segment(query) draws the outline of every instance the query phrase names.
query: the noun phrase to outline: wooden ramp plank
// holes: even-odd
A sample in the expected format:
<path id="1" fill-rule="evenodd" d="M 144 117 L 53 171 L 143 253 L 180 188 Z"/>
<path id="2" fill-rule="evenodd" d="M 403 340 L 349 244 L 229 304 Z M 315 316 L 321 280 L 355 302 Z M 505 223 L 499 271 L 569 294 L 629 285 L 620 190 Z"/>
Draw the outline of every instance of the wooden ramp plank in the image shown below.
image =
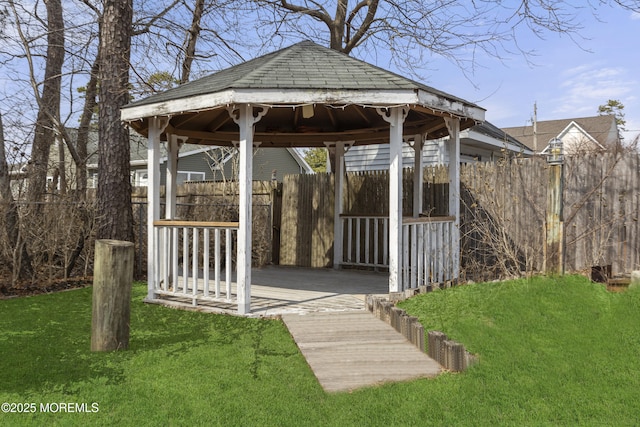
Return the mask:
<path id="1" fill-rule="evenodd" d="M 282 318 L 323 389 L 328 392 L 346 391 L 388 382 L 405 381 L 420 378 L 434 377 L 442 371 L 442 367 L 414 346 L 390 326 L 366 311 L 349 311 L 345 312 L 320 312 L 303 315 L 295 314 L 283 314 Z"/>

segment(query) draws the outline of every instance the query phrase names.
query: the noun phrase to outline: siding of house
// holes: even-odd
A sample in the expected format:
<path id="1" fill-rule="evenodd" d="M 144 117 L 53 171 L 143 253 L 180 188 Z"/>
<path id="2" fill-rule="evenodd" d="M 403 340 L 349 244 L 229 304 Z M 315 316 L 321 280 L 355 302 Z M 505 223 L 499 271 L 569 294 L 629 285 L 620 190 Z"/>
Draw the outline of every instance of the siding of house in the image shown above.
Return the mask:
<path id="1" fill-rule="evenodd" d="M 273 171 L 276 170 L 276 177 L 278 181 L 282 181 L 283 175 L 304 173 L 292 154 L 285 148 L 259 148 L 254 152 L 253 165 L 253 180 L 263 181 L 267 181 L 271 180 Z M 199 152 L 189 156 L 180 157 L 178 161 L 178 171 L 205 172 L 205 180 L 221 180 L 222 177 L 219 171 L 214 172 L 209 165 L 211 161 L 210 157 L 205 153 Z M 230 160 L 224 163 L 224 175 L 228 179 L 238 173 L 234 169 L 234 162 Z M 166 165 L 164 162 L 161 166 L 161 185 L 164 185 L 164 174 L 166 169 Z"/>
<path id="2" fill-rule="evenodd" d="M 347 151 L 344 158 L 347 171 L 361 171 L 384 170 L 389 168 L 389 144 L 377 145 L 354 146 Z M 448 159 L 443 154 L 445 150 L 440 149 L 439 143 L 428 143 L 423 150 L 423 161 L 428 165 L 439 164 Z M 414 164 L 415 153 L 413 148 L 406 144 L 403 144 L 403 167 L 412 167 Z"/>
<path id="3" fill-rule="evenodd" d="M 345 155 L 345 163 L 347 171 L 361 171 L 384 170 L 389 169 L 389 145 L 386 144 L 382 145 L 372 145 L 351 147 Z M 445 146 L 446 142 L 443 140 L 426 141 L 423 151 L 423 161 L 425 166 L 447 165 L 449 161 L 448 151 Z M 485 161 L 494 159 L 494 153 L 488 150 L 470 146 L 461 145 L 461 163 L 467 163 L 479 160 Z M 403 167 L 413 167 L 415 154 L 414 149 L 407 144 L 403 144 Z"/>
<path id="4" fill-rule="evenodd" d="M 193 154 L 178 158 L 177 169 L 180 173 L 181 171 L 192 172 L 197 172 L 204 173 L 204 180 L 212 180 L 214 176 L 210 166 L 209 168 L 209 158 L 205 152 L 199 152 Z M 165 185 L 166 168 L 167 164 L 166 161 L 160 164 L 161 176 L 161 185 Z"/>

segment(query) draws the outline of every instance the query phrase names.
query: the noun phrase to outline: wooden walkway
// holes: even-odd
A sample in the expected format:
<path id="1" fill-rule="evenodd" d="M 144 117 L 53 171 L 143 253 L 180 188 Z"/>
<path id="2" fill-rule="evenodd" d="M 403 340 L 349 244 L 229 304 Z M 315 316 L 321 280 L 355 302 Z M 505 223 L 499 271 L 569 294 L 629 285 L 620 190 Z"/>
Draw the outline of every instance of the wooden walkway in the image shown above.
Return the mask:
<path id="1" fill-rule="evenodd" d="M 442 369 L 440 365 L 414 346 L 390 326 L 363 309 L 358 311 L 326 312 L 317 312 L 305 314 L 283 314 L 282 318 L 321 385 L 328 392 L 340 392 L 390 382 L 406 381 L 419 378 L 434 377 L 440 373 Z"/>
<path id="2" fill-rule="evenodd" d="M 269 267 L 253 270 L 251 312 L 248 317 L 281 317 L 323 388 L 328 392 L 346 391 L 388 382 L 406 381 L 419 378 L 436 376 L 442 369 L 439 364 L 416 348 L 397 331 L 365 310 L 365 294 L 388 295 L 388 274 L 351 270 L 309 269 L 290 267 Z M 190 299 L 168 298 L 148 302 L 208 312 L 236 314 L 236 305 L 222 301 L 201 303 L 198 307 L 192 307 Z M 233 292 L 235 297 L 235 282 Z"/>

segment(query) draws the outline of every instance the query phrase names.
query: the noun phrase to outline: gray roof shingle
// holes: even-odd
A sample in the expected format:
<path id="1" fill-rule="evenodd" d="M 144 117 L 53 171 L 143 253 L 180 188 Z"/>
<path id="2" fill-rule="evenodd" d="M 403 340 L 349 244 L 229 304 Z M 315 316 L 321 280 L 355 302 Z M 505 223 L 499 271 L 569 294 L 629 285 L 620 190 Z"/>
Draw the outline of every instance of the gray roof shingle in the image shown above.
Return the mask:
<path id="1" fill-rule="evenodd" d="M 168 101 L 232 89 L 288 89 L 313 90 L 424 90 L 452 100 L 474 105 L 469 102 L 344 54 L 309 41 L 304 41 L 275 52 L 254 59 L 166 91 L 132 103 L 124 108 Z"/>

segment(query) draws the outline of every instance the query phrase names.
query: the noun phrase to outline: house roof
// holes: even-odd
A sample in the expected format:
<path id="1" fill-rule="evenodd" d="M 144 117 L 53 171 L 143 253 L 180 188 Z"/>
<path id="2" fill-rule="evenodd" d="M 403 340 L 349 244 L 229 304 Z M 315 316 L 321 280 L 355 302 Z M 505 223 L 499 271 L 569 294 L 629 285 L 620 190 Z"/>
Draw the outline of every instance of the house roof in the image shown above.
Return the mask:
<path id="1" fill-rule="evenodd" d="M 130 159 L 133 164 L 143 161 L 145 162 L 148 156 L 147 147 L 147 140 L 134 132 L 130 132 L 129 144 L 130 146 Z M 87 166 L 91 169 L 97 169 L 98 165 L 98 146 L 99 144 L 98 133 L 95 129 L 88 132 L 87 145 Z M 74 145 L 76 145 L 76 141 L 78 129 L 74 128 L 66 128 L 67 132 L 70 136 Z"/>
<path id="2" fill-rule="evenodd" d="M 467 161 L 471 158 L 482 157 L 483 160 L 516 156 L 528 157 L 534 154 L 530 149 L 489 122 L 483 122 L 460 133 L 461 157 L 462 161 Z M 372 145 L 352 148 L 345 153 L 345 162 L 347 170 L 351 171 L 370 170 L 387 170 L 389 166 L 389 147 L 385 145 Z M 446 164 L 448 160 L 448 155 L 442 151 L 442 145 L 438 142 L 431 141 L 422 151 L 423 159 L 427 165 Z M 408 144 L 403 144 L 403 167 L 414 167 L 415 150 Z"/>
<path id="3" fill-rule="evenodd" d="M 505 149 L 511 152 L 516 152 L 525 155 L 534 155 L 533 151 L 526 145 L 508 133 L 489 122 L 485 121 L 470 128 L 461 135 L 462 142 L 468 145 L 483 148 L 492 148 Z"/>
<path id="4" fill-rule="evenodd" d="M 484 110 L 475 104 L 309 41 L 305 41 L 127 105 L 122 110 L 122 119 L 143 135 L 147 135 L 149 118 L 161 116 L 171 118 L 167 132 L 188 137 L 188 143 L 219 145 L 230 145 L 237 136 L 237 126 L 229 116 L 228 107 L 240 104 L 253 104 L 256 108 L 269 107 L 267 113 L 255 126 L 255 140 L 267 146 L 323 146 L 325 141 L 349 140 L 359 144 L 383 143 L 388 141 L 388 124 L 375 109 L 402 106 L 410 107 L 404 124 L 405 134 L 427 133 L 432 139 L 448 135 L 443 117 L 456 117 L 461 119 L 461 130 L 484 120 Z"/>
<path id="5" fill-rule="evenodd" d="M 545 121 L 538 121 L 536 126 L 537 144 L 534 144 L 533 126 L 510 127 L 501 129 L 517 139 L 536 152 L 541 152 L 545 149 L 552 138 L 559 137 L 572 125 L 577 126 L 589 136 L 602 146 L 608 146 L 612 141 L 612 136 L 615 140 L 617 136 L 617 130 L 615 116 L 611 115 L 564 119 Z"/>

